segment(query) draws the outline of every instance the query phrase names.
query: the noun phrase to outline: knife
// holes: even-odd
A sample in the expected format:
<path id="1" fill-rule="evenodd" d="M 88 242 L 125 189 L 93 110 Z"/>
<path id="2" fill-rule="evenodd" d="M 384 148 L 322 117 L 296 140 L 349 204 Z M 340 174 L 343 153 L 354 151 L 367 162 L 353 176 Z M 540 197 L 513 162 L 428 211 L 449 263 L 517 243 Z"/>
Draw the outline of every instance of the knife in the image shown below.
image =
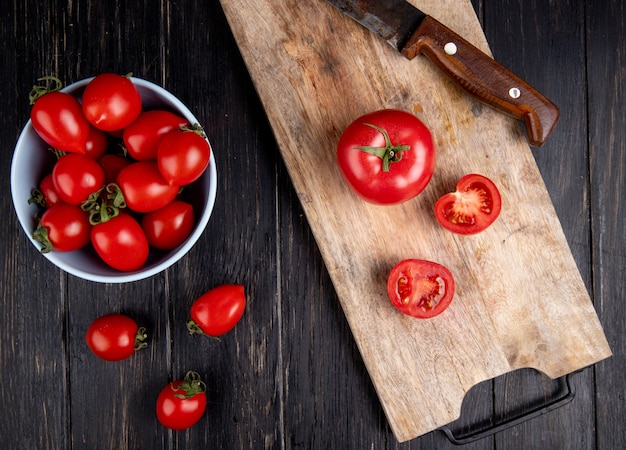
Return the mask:
<path id="1" fill-rule="evenodd" d="M 551 101 L 514 74 L 440 22 L 424 13 L 404 0 L 325 0 L 345 14 L 379 35 L 411 61 L 419 52 L 426 56 L 463 89 L 482 102 L 523 122 L 529 143 L 534 146 L 541 146 L 554 129 L 559 118 L 559 110 Z"/>

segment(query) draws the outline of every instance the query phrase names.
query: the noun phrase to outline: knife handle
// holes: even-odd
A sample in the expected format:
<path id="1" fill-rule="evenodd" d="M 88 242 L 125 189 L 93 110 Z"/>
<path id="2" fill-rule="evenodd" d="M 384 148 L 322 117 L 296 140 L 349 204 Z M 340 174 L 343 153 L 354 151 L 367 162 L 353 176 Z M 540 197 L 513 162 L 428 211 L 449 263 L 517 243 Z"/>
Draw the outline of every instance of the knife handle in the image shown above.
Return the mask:
<path id="1" fill-rule="evenodd" d="M 461 37 L 453 31 L 430 16 L 426 16 L 402 50 L 402 54 L 411 60 L 419 53 L 424 54 L 436 64 L 460 86 L 481 101 L 515 118 L 524 122 L 529 142 L 534 146 L 541 146 L 552 132 L 559 118 L 559 110 L 552 102 L 486 54 Z"/>

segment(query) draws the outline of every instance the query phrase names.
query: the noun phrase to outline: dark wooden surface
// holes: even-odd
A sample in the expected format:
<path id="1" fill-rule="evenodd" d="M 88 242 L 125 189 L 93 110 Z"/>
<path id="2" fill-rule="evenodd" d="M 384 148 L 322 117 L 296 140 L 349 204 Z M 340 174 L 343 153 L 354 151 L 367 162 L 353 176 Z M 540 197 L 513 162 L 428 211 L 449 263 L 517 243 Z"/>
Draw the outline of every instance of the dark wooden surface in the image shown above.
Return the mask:
<path id="1" fill-rule="evenodd" d="M 12 1 L 6 3 L 0 21 L 0 51 L 4 66 L 0 71 L 1 201 L 4 218 L 0 233 L 2 263 L 0 326 L 0 449 L 316 448 L 323 449 L 408 448 L 456 448 L 438 431 L 400 445 L 394 441 L 280 156 L 262 108 L 217 1 Z M 219 198 L 205 234 L 188 255 L 166 272 L 140 282 L 118 285 L 93 284 L 62 272 L 41 257 L 24 235 L 13 212 L 9 179 L 12 149 L 29 114 L 28 93 L 37 77 L 53 73 L 68 83 L 106 71 L 130 73 L 162 85 L 179 97 L 203 123 L 216 152 Z M 564 407 L 510 429 L 467 445 L 469 449 L 614 449 L 626 443 L 625 352 L 626 207 L 621 203 L 626 169 L 626 89 L 625 11 L 621 0 L 553 1 L 473 0 L 495 57 L 552 99 L 561 109 L 561 122 L 545 147 L 533 151 L 613 352 L 613 357 L 572 376 L 576 398 Z M 468 431 L 477 423 L 489 423 L 551 399 L 559 385 L 531 371 L 521 370 L 481 384 L 468 393 L 456 431 Z M 245 284 L 250 302 L 241 323 L 220 341 L 188 335 L 185 326 L 189 305 L 196 296 L 224 281 Z M 190 370 L 197 370 L 208 383 L 209 409 L 199 424 L 186 432 L 171 432 L 158 425 L 154 412 L 156 397 L 162 385 Z M 84 344 L 84 333 L 95 316 L 116 311 L 128 313 L 148 328 L 151 346 L 123 362 L 109 364 L 94 357 Z"/>

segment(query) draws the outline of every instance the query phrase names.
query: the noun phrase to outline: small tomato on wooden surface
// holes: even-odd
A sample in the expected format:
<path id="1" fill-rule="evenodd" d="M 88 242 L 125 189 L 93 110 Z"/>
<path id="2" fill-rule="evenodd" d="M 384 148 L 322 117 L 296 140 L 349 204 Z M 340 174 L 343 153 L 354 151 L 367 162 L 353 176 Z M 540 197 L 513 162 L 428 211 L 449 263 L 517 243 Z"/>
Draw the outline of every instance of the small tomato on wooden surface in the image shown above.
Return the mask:
<path id="1" fill-rule="evenodd" d="M 190 312 L 191 317 L 187 323 L 187 327 L 191 333 L 205 334 L 210 336 L 215 337 L 225 334 L 233 328 L 241 318 L 244 312 L 246 304 L 246 299 L 243 285 L 224 284 L 210 290 L 197 299 L 192 305 Z"/>
<path id="2" fill-rule="evenodd" d="M 200 380 L 200 375 L 192 371 L 188 371 L 183 380 L 177 380 L 170 383 L 162 389 L 157 399 L 156 408 L 156 414 L 159 421 L 163 426 L 173 430 L 183 430 L 189 428 L 195 424 L 200 420 L 206 409 L 207 400 L 206 395 L 206 385 Z"/>
<path id="3" fill-rule="evenodd" d="M 428 128 L 414 115 L 404 111 L 387 109 L 367 114 L 357 119 L 344 131 L 337 145 L 337 158 L 340 169 L 345 179 L 354 191 L 365 200 L 377 204 L 396 204 L 409 200 L 422 192 L 429 182 L 434 171 L 436 156 L 432 137 Z"/>
<path id="4" fill-rule="evenodd" d="M 87 344 L 90 349 L 95 355 L 104 360 L 111 361 L 117 361 L 125 359 L 131 356 L 136 351 L 147 346 L 145 328 L 140 328 L 132 318 L 122 314 L 108 314 L 99 317 L 92 322 L 87 331 L 85 338 Z"/>

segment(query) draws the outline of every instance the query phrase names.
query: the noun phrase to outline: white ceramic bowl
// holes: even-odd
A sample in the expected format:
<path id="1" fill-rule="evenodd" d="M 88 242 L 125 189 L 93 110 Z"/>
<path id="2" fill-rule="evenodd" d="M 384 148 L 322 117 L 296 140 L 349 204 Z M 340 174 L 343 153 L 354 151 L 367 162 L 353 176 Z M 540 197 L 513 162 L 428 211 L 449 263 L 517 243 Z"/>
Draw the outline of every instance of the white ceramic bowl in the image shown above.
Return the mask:
<path id="1" fill-rule="evenodd" d="M 161 251 L 151 250 L 149 258 L 142 269 L 131 272 L 122 272 L 112 268 L 102 261 L 91 246 L 72 252 L 50 252 L 42 255 L 61 269 L 78 277 L 95 282 L 110 283 L 121 283 L 144 279 L 165 270 L 185 255 L 197 241 L 205 229 L 213 210 L 217 188 L 217 174 L 213 151 L 211 151 L 209 166 L 201 178 L 185 189 L 186 199 L 193 204 L 196 221 L 195 227 L 189 237 L 178 247 L 169 251 Z M 29 119 L 20 135 L 14 151 L 11 169 L 11 191 L 15 210 L 22 228 L 38 251 L 42 246 L 31 237 L 36 226 L 35 213 L 39 210 L 35 204 L 28 204 L 32 189 L 37 187 L 44 176 L 51 171 L 55 158 L 45 142 L 36 134 Z M 169 92 L 156 84 L 137 78 L 131 78 L 141 95 L 144 110 L 159 109 L 166 109 L 179 114 L 192 124 L 200 122 L 184 104 Z M 79 98 L 82 94 L 83 90 L 92 78 L 88 78 L 69 85 L 61 90 Z"/>

